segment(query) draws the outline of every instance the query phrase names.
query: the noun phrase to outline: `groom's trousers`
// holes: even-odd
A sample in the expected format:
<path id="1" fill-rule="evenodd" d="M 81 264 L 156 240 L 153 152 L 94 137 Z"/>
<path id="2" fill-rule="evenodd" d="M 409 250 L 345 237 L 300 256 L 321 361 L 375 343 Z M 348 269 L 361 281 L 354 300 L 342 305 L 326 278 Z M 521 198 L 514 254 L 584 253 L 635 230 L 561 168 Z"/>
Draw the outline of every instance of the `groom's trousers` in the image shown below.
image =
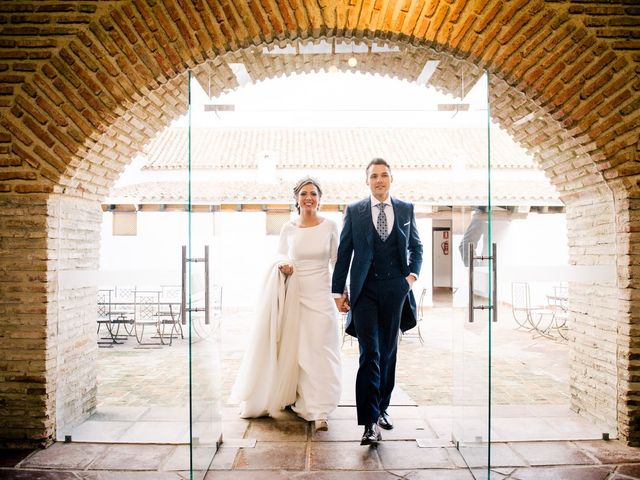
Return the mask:
<path id="1" fill-rule="evenodd" d="M 377 422 L 380 413 L 388 408 L 395 381 L 395 374 L 398 337 L 402 306 L 409 290 L 409 285 L 404 276 L 378 280 L 369 275 L 364 284 L 363 289 L 355 305 L 352 305 L 352 316 L 360 348 L 359 367 L 356 379 L 356 398 L 358 425 L 367 425 Z"/>

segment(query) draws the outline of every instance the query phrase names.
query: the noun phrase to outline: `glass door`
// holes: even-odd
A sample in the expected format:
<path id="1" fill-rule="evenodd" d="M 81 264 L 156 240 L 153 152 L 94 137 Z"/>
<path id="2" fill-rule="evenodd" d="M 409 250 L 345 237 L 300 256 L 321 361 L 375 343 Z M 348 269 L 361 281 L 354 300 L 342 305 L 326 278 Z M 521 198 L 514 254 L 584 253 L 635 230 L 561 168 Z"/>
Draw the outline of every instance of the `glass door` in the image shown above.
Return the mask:
<path id="1" fill-rule="evenodd" d="M 467 192 L 467 197 L 457 199 L 459 203 L 452 206 L 452 317 L 453 382 L 452 403 L 452 439 L 475 477 L 479 479 L 489 478 L 491 438 L 491 339 L 492 325 L 496 318 L 493 309 L 495 298 L 495 248 L 492 241 L 491 217 L 492 213 L 490 172 L 490 140 L 487 74 L 459 71 L 461 99 L 458 105 L 452 105 L 453 127 L 458 129 L 462 136 L 456 145 L 451 145 L 454 190 Z"/>
<path id="2" fill-rule="evenodd" d="M 210 205 L 198 200 L 203 197 L 198 193 L 198 165 L 202 165 L 202 156 L 206 154 L 203 136 L 199 134 L 207 124 L 206 106 L 210 97 L 206 91 L 208 75 L 204 72 L 210 66 L 206 64 L 189 73 L 189 104 L 187 136 L 188 163 L 186 185 L 188 204 L 188 240 L 182 249 L 182 295 L 183 299 L 181 316 L 188 327 L 189 343 L 189 413 L 190 468 L 191 480 L 204 478 L 211 462 L 222 441 L 221 358 L 220 326 L 222 319 L 222 288 L 214 282 L 212 258 L 214 223 L 214 212 Z"/>

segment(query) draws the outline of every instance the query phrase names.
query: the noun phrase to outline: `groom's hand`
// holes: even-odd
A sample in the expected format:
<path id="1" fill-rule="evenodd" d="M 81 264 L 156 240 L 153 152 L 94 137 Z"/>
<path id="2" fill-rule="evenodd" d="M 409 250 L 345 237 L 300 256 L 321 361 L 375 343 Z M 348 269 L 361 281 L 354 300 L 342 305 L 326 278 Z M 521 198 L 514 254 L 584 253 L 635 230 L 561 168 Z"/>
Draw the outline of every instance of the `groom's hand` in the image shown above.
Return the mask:
<path id="1" fill-rule="evenodd" d="M 412 274 L 408 274 L 410 275 L 406 276 L 406 280 L 410 287 L 410 289 L 412 288 L 415 281 L 416 281 L 416 277 Z"/>
<path id="2" fill-rule="evenodd" d="M 344 296 L 338 298 L 334 298 L 335 303 L 338 310 L 339 311 L 343 313 L 347 313 L 349 310 L 349 304 L 348 299 Z"/>

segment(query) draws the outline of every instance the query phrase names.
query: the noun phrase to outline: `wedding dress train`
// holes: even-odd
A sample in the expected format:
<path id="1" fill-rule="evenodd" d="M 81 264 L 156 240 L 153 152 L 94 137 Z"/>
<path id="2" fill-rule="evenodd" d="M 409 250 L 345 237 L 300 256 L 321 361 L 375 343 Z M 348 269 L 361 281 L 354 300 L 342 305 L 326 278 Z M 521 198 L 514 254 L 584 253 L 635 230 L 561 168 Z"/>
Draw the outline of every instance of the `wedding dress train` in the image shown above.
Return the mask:
<path id="1" fill-rule="evenodd" d="M 281 258 L 270 268 L 249 343 L 231 397 L 240 404 L 242 417 L 256 417 L 275 414 L 289 405 L 301 417 L 309 421 L 325 419 L 336 407 L 340 399 L 341 387 L 340 337 L 337 310 L 330 291 L 330 267 L 336 259 L 338 232 L 335 222 L 325 219 L 319 225 L 305 228 L 298 227 L 292 222 L 285 224 L 281 232 L 278 252 Z M 287 277 L 276 268 L 284 259 L 294 267 L 293 274 Z"/>

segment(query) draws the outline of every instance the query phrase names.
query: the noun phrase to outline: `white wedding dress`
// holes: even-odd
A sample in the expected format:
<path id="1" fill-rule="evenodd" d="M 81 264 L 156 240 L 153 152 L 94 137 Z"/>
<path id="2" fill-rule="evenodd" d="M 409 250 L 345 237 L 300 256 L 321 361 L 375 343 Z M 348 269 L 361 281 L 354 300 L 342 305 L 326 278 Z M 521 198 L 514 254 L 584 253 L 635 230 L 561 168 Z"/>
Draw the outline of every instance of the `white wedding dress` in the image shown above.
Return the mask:
<path id="1" fill-rule="evenodd" d="M 231 397 L 240 404 L 242 417 L 257 417 L 269 414 L 273 415 L 288 405 L 301 417 L 309 421 L 325 419 L 337 407 L 341 392 L 340 336 L 337 310 L 331 294 L 331 268 L 336 259 L 338 239 L 338 226 L 330 219 L 325 219 L 314 227 L 301 228 L 289 221 L 282 227 L 278 249 L 279 259 L 272 267 L 265 283 L 264 295 L 257 311 L 256 322 Z M 283 261 L 293 264 L 294 272 L 289 278 L 278 272 L 277 265 Z"/>

